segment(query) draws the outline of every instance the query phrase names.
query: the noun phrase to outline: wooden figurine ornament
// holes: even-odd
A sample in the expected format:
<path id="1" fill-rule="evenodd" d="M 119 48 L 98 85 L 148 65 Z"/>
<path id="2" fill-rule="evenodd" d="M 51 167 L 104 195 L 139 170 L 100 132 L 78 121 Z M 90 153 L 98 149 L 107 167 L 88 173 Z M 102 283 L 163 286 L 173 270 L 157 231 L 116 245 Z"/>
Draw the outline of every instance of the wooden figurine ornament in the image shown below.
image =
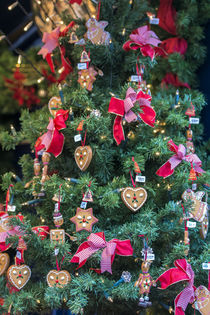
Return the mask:
<path id="1" fill-rule="evenodd" d="M 141 265 L 141 271 L 142 271 L 139 275 L 139 277 L 137 281 L 135 282 L 134 286 L 139 288 L 140 297 L 138 305 L 144 307 L 144 308 L 148 307 L 152 305 L 152 302 L 149 301 L 149 296 L 148 296 L 150 292 L 151 286 L 156 286 L 156 284 L 155 280 L 153 280 L 149 273 L 149 269 L 151 264 L 151 261 L 147 260 L 143 260 L 142 264 Z"/>

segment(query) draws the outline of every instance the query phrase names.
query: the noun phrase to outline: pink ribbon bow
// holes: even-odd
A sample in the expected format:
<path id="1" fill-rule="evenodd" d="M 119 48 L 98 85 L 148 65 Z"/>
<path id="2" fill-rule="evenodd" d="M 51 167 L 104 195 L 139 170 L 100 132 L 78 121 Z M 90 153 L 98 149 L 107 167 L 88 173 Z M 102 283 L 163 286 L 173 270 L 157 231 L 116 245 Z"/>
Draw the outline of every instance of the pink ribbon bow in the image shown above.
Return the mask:
<path id="1" fill-rule="evenodd" d="M 139 29 L 134 30 L 130 36 L 131 41 L 130 39 L 123 45 L 123 49 L 127 51 L 140 49 L 143 56 L 149 56 L 153 61 L 155 54 L 160 55 L 165 55 L 165 54 L 161 48 L 157 47 L 160 42 L 161 44 L 161 42 L 156 34 L 152 31 L 150 31 L 147 25 L 143 26 L 138 28 Z"/>
<path id="2" fill-rule="evenodd" d="M 60 109 L 62 110 L 58 110 L 54 119 L 50 118 L 49 123 L 47 127 L 48 131 L 40 137 L 37 140 L 35 146 L 36 152 L 38 152 L 43 149 L 45 148 L 47 152 L 52 153 L 56 157 L 60 155 L 62 151 L 64 143 L 64 136 L 60 131 L 65 128 L 66 128 L 66 126 L 65 122 L 68 118 L 69 111 L 68 110 L 64 110 Z"/>
<path id="3" fill-rule="evenodd" d="M 127 91 L 125 100 L 117 99 L 119 98 L 112 97 L 110 101 L 108 112 L 118 115 L 114 120 L 113 131 L 114 138 L 119 146 L 122 140 L 125 140 L 124 131 L 122 125 L 123 115 L 128 123 L 136 120 L 137 118 L 136 114 L 131 110 L 134 106 L 135 102 L 138 102 L 140 107 L 143 112 L 138 114 L 144 122 L 152 127 L 154 127 L 156 113 L 153 109 L 150 104 L 151 100 L 151 96 L 146 94 L 141 91 L 137 94 L 130 86 Z"/>
<path id="4" fill-rule="evenodd" d="M 156 173 L 157 175 L 165 178 L 173 174 L 175 169 L 183 160 L 193 164 L 195 172 L 202 173 L 204 172 L 200 166 L 203 164 L 196 154 L 192 154 L 186 155 L 186 148 L 181 143 L 178 147 L 173 141 L 174 140 L 169 140 L 168 143 L 169 150 L 175 153 L 167 162 L 160 167 Z"/>
<path id="5" fill-rule="evenodd" d="M 98 233 L 91 233 L 86 242 L 82 243 L 79 247 L 77 251 L 71 260 L 72 263 L 79 263 L 78 268 L 82 267 L 90 256 L 102 248 L 103 250 L 101 257 L 101 273 L 107 271 L 112 274 L 111 266 L 113 261 L 116 254 L 123 256 L 131 256 L 133 253 L 133 249 L 131 246 L 130 240 L 123 240 L 123 241 L 116 239 L 112 239 L 111 241 L 107 242 L 105 238 L 104 232 L 100 232 Z"/>
<path id="6" fill-rule="evenodd" d="M 192 269 L 190 263 L 189 265 L 185 259 L 179 259 L 174 262 L 174 264 L 176 268 L 172 268 L 163 273 L 156 281 L 160 281 L 161 283 L 161 288 L 158 289 L 165 289 L 169 286 L 173 284 L 177 283 L 181 281 L 188 281 L 188 283 L 187 287 L 178 294 L 175 299 L 175 315 L 184 315 L 187 307 L 188 303 L 193 303 L 195 298 L 194 293 L 195 289 L 196 289 L 193 284 L 194 284 L 194 273 Z"/>
<path id="7" fill-rule="evenodd" d="M 50 33 L 44 32 L 42 40 L 44 44 L 38 53 L 38 55 L 42 55 L 44 59 L 47 58 L 47 55 L 52 53 L 55 48 L 58 47 L 59 43 L 58 38 L 59 40 L 60 28 L 61 27 L 58 27 L 55 29 Z"/>

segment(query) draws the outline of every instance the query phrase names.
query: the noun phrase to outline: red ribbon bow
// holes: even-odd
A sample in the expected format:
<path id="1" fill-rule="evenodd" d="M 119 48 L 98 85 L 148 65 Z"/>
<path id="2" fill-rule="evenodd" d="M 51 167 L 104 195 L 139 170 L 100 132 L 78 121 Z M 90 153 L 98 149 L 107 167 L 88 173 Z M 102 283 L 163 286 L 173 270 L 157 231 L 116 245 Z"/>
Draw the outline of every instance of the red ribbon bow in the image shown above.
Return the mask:
<path id="1" fill-rule="evenodd" d="M 174 86 L 177 87 L 184 87 L 190 89 L 190 88 L 189 84 L 185 82 L 181 82 L 176 74 L 171 73 L 167 73 L 163 79 L 162 79 L 161 83 L 161 87 L 168 87 L 169 84 Z"/>
<path id="2" fill-rule="evenodd" d="M 189 265 L 185 259 L 179 259 L 174 262 L 174 264 L 176 268 L 172 268 L 163 273 L 156 281 L 160 281 L 161 283 L 161 288 L 158 289 L 165 289 L 169 286 L 184 280 L 188 282 L 188 283 L 187 287 L 178 294 L 175 299 L 175 315 L 183 315 L 185 314 L 185 310 L 188 304 L 189 303 L 193 303 L 195 298 L 194 293 L 195 289 L 196 289 L 194 285 L 194 273 L 192 269 L 190 263 Z"/>
<path id="3" fill-rule="evenodd" d="M 50 118 L 49 121 L 50 121 L 47 127 L 48 131 L 36 140 L 35 147 L 36 152 L 38 152 L 43 149 L 45 148 L 47 152 L 52 153 L 56 157 L 60 155 L 63 149 L 64 141 L 64 135 L 60 132 L 61 130 L 66 128 L 66 126 L 65 121 L 68 119 L 69 111 L 60 109 L 57 112 L 54 119 Z"/>
<path id="4" fill-rule="evenodd" d="M 138 28 L 139 29 L 134 30 L 130 36 L 131 41 L 129 39 L 125 44 L 124 42 L 123 48 L 125 51 L 141 49 L 140 50 L 143 56 L 149 56 L 152 61 L 156 53 L 156 55 L 160 55 L 164 54 L 161 48 L 157 47 L 160 42 L 161 44 L 161 42 L 156 34 L 152 31 L 150 31 L 147 25 L 143 26 Z"/>
<path id="5" fill-rule="evenodd" d="M 168 143 L 169 150 L 175 153 L 167 162 L 160 167 L 156 173 L 157 175 L 165 178 L 173 174 L 174 173 L 174 169 L 184 160 L 190 163 L 193 163 L 195 171 L 199 173 L 203 173 L 205 171 L 200 168 L 202 164 L 201 160 L 200 160 L 196 154 L 192 154 L 186 155 L 186 148 L 181 143 L 178 147 L 173 141 L 174 140 L 169 140 Z"/>
<path id="6" fill-rule="evenodd" d="M 122 140 L 125 140 L 124 131 L 122 125 L 123 115 L 128 123 L 136 120 L 137 116 L 131 110 L 135 103 L 138 102 L 141 110 L 144 112 L 139 114 L 140 118 L 147 124 L 152 127 L 154 127 L 156 113 L 150 104 L 151 100 L 151 95 L 145 94 L 141 91 L 137 94 L 130 86 L 127 91 L 125 100 L 117 99 L 119 98 L 112 97 L 110 101 L 108 112 L 118 115 L 114 120 L 113 131 L 114 138 L 119 146 Z"/>
<path id="7" fill-rule="evenodd" d="M 176 11 L 172 5 L 173 0 L 160 0 L 160 3 L 157 16 L 159 19 L 159 26 L 168 32 L 174 35 L 177 35 L 176 24 L 175 25 L 176 15 Z M 188 46 L 187 41 L 183 38 L 177 37 L 173 37 L 165 40 L 160 44 L 160 47 L 166 52 L 165 56 L 172 53 L 177 52 L 184 55 L 186 51 Z"/>
<path id="8" fill-rule="evenodd" d="M 100 232 L 96 233 L 91 233 L 87 239 L 89 240 L 80 245 L 77 251 L 71 260 L 72 263 L 80 263 L 77 269 L 81 267 L 85 264 L 87 259 L 94 253 L 103 248 L 103 251 L 101 257 L 101 268 L 100 273 L 107 271 L 112 274 L 111 264 L 112 265 L 115 255 L 116 254 L 123 256 L 129 256 L 133 255 L 133 249 L 131 245 L 130 240 L 123 240 L 113 239 L 108 242 L 105 239 L 104 232 Z"/>

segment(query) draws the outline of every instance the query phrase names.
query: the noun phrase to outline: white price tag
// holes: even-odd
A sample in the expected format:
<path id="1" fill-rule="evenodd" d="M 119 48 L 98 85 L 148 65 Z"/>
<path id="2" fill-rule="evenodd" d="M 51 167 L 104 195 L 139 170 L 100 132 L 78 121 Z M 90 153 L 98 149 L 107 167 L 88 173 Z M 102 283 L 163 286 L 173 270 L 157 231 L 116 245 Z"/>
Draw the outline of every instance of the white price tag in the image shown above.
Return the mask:
<path id="1" fill-rule="evenodd" d="M 196 226 L 196 222 L 188 221 L 187 222 L 187 227 L 191 228 L 195 228 Z"/>
<path id="2" fill-rule="evenodd" d="M 8 205 L 7 211 L 8 210 L 10 212 L 15 212 L 16 208 L 16 206 L 14 205 Z"/>
<path id="3" fill-rule="evenodd" d="M 74 136 L 74 141 L 77 142 L 82 140 L 81 135 L 82 134 L 79 134 Z"/>
<path id="4" fill-rule="evenodd" d="M 189 123 L 192 124 L 199 124 L 199 118 L 191 117 L 189 119 Z"/>
<path id="5" fill-rule="evenodd" d="M 79 63 L 78 62 L 77 67 L 79 70 L 87 69 L 87 64 L 85 63 Z"/>
<path id="6" fill-rule="evenodd" d="M 54 251 L 55 255 L 56 256 L 57 256 L 59 252 L 59 249 L 57 248 L 56 247 Z"/>
<path id="7" fill-rule="evenodd" d="M 146 177 L 144 176 L 136 175 L 135 181 L 138 182 L 144 183 L 146 181 Z"/>
<path id="8" fill-rule="evenodd" d="M 55 203 L 55 210 L 58 210 L 59 208 L 59 203 Z"/>
<path id="9" fill-rule="evenodd" d="M 85 209 L 86 209 L 87 205 L 87 202 L 83 202 L 85 201 L 81 202 L 80 208 Z"/>
<path id="10" fill-rule="evenodd" d="M 21 259 L 21 252 L 19 251 L 17 251 L 16 256 L 18 259 Z"/>
<path id="11" fill-rule="evenodd" d="M 155 254 L 147 254 L 147 260 L 155 260 Z"/>
<path id="12" fill-rule="evenodd" d="M 210 263 L 202 263 L 202 268 L 206 270 L 210 270 Z"/>
<path id="13" fill-rule="evenodd" d="M 149 18 L 149 23 L 152 24 L 158 25 L 159 23 L 159 18 L 155 18 L 151 17 L 153 18 Z"/>
<path id="14" fill-rule="evenodd" d="M 136 75 L 132 75 L 131 78 L 132 83 L 133 82 L 137 82 L 140 81 L 141 83 L 141 76 Z"/>

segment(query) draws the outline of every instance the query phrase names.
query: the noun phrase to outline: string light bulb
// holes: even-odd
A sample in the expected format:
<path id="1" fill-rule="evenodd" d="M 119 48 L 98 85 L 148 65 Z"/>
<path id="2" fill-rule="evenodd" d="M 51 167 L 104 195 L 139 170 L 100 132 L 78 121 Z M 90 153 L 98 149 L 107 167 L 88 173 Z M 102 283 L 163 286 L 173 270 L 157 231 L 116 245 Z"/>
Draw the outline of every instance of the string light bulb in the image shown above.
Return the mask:
<path id="1" fill-rule="evenodd" d="M 165 133 L 165 129 L 162 129 L 161 132 L 162 134 Z"/>
<path id="2" fill-rule="evenodd" d="M 35 301 L 39 304 L 40 304 L 40 300 L 38 299 Z"/>
<path id="3" fill-rule="evenodd" d="M 40 77 L 37 81 L 37 83 L 41 83 L 44 79 L 44 77 Z"/>
<path id="4" fill-rule="evenodd" d="M 18 1 L 15 1 L 14 3 L 8 6 L 8 10 L 10 11 L 14 9 L 18 4 Z"/>
<path id="5" fill-rule="evenodd" d="M 63 67 L 59 69 L 58 72 L 60 74 L 64 71 L 64 67 Z"/>
<path id="6" fill-rule="evenodd" d="M 124 28 L 122 31 L 122 34 L 124 37 L 126 29 Z"/>
<path id="7" fill-rule="evenodd" d="M 48 16 L 46 19 L 46 22 L 49 22 L 50 20 L 50 18 Z"/>
<path id="8" fill-rule="evenodd" d="M 33 23 L 33 21 L 30 21 L 24 28 L 24 30 L 25 32 L 29 30 Z"/>
<path id="9" fill-rule="evenodd" d="M 156 151 L 158 152 L 155 152 L 155 155 L 158 156 L 160 155 L 160 152 Z"/>

